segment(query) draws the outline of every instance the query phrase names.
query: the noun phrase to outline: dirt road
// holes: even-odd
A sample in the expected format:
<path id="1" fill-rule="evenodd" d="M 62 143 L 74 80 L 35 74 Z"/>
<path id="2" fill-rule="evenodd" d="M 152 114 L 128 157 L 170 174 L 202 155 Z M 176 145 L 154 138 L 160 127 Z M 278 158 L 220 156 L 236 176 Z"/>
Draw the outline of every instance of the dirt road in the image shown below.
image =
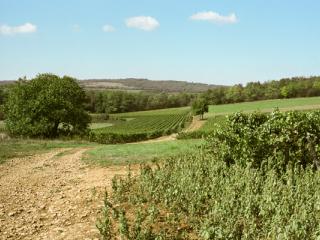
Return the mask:
<path id="1" fill-rule="evenodd" d="M 51 152 L 34 156 L 11 160 L 4 164 L 0 165 L 0 239 L 62 239 L 66 240 L 71 239 L 98 239 L 99 235 L 95 225 L 98 216 L 103 203 L 104 189 L 111 190 L 111 180 L 116 175 L 127 175 L 127 167 L 112 167 L 108 168 L 90 167 L 85 164 L 81 161 L 81 156 L 88 149 L 82 148 L 78 148 L 70 151 L 65 149 L 55 150 Z"/>

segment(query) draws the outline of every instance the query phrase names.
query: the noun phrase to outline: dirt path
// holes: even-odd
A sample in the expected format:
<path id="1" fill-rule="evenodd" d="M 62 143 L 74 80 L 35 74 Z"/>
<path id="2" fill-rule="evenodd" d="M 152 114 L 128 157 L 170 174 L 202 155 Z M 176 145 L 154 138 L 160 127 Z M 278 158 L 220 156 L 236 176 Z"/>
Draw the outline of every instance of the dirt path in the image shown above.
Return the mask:
<path id="1" fill-rule="evenodd" d="M 123 175 L 127 174 L 127 167 L 113 167 L 107 168 L 89 167 L 81 161 L 81 156 L 88 149 L 82 148 L 78 148 L 70 151 L 65 149 L 55 150 L 49 153 L 18 159 L 14 159 L 0 166 L 0 239 L 62 239 L 66 240 L 71 239 L 98 239 L 99 235 L 95 226 L 96 220 L 103 203 L 104 189 L 111 190 L 111 179 L 116 175 Z"/>
<path id="2" fill-rule="evenodd" d="M 198 117 L 193 117 L 192 123 L 188 126 L 189 127 L 185 129 L 184 132 L 192 132 L 197 130 L 201 128 L 206 121 L 204 120 L 199 120 Z"/>

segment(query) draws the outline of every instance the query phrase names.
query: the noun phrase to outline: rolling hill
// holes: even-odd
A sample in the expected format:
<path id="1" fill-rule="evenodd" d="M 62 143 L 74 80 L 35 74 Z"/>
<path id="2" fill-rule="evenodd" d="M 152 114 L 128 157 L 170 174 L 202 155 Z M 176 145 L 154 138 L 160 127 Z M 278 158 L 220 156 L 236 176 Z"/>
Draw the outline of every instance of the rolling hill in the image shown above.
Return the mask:
<path id="1" fill-rule="evenodd" d="M 155 80 L 132 78 L 128 78 L 124 79 L 91 79 L 79 80 L 79 84 L 87 90 L 112 90 L 135 91 L 142 91 L 165 92 L 170 92 L 172 93 L 177 92 L 181 92 L 198 93 L 207 91 L 209 89 L 219 87 L 219 85 L 208 84 L 191 82 L 184 81 L 168 80 Z M 0 85 L 8 85 L 13 83 L 13 80 L 0 80 Z"/>

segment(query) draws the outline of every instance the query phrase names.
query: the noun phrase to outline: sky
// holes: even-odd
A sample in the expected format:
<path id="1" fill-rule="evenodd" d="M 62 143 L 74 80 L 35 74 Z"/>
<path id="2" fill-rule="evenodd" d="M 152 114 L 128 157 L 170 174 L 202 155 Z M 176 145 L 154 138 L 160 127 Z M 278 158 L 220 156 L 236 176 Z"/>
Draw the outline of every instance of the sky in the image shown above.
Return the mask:
<path id="1" fill-rule="evenodd" d="M 179 80 L 228 85 L 258 81 L 274 80 L 286 77 L 320 75 L 320 1 L 315 0 L 178 0 L 35 0 L 0 0 L 0 80 L 12 80 L 25 76 L 30 79 L 40 73 L 50 72 L 61 76 L 68 75 L 81 79 L 96 78 L 145 78 L 157 80 Z"/>

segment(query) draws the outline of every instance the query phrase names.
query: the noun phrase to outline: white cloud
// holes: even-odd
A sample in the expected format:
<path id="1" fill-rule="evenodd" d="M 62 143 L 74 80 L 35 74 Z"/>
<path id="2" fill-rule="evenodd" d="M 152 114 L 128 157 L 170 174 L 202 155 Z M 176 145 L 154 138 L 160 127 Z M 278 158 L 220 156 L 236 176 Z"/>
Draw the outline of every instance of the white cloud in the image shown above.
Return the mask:
<path id="1" fill-rule="evenodd" d="M 106 25 L 103 26 L 102 29 L 104 32 L 111 32 L 115 31 L 115 28 L 111 25 L 106 24 Z"/>
<path id="2" fill-rule="evenodd" d="M 25 23 L 25 24 L 18 26 L 0 25 L 0 34 L 3 35 L 12 35 L 17 34 L 32 33 L 37 31 L 37 26 L 30 23 Z"/>
<path id="3" fill-rule="evenodd" d="M 206 11 L 208 12 L 201 12 L 194 14 L 189 19 L 203 21 L 207 21 L 215 23 L 224 24 L 233 24 L 237 22 L 238 21 L 237 16 L 233 13 L 229 14 L 231 15 L 225 16 L 221 15 L 218 13 L 210 11 Z"/>
<path id="4" fill-rule="evenodd" d="M 126 19 L 126 26 L 130 28 L 135 28 L 140 29 L 146 31 L 151 31 L 155 29 L 160 25 L 158 21 L 154 18 L 149 16 L 136 16 L 138 17 L 134 17 Z"/>

